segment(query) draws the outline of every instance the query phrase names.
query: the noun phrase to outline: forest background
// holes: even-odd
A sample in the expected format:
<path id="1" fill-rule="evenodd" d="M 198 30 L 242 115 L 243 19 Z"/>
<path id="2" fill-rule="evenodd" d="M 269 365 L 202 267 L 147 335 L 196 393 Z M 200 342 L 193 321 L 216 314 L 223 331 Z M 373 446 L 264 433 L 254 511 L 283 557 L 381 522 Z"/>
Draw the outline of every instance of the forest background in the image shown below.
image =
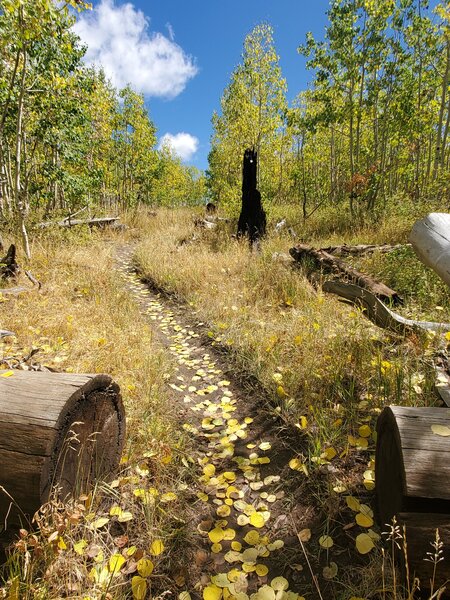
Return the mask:
<path id="1" fill-rule="evenodd" d="M 72 213 L 85 206 L 101 210 L 135 207 L 141 203 L 152 206 L 193 205 L 210 199 L 234 214 L 239 209 L 242 153 L 247 146 L 257 149 L 259 160 L 259 188 L 267 205 L 292 204 L 305 219 L 320 208 L 337 208 L 341 219 L 377 220 L 388 211 L 417 212 L 418 204 L 447 205 L 450 197 L 450 91 L 450 8 L 444 0 L 431 11 L 424 0 L 341 0 L 330 3 L 325 40 L 318 43 L 311 33 L 298 50 L 308 58 L 307 67 L 314 72 L 314 82 L 289 105 L 270 24 L 258 24 L 245 40 L 241 60 L 222 96 L 220 112 L 212 116 L 213 132 L 207 173 L 185 165 L 169 147 L 156 148 L 156 130 L 141 96 L 129 87 L 115 89 L 100 70 L 83 65 L 84 47 L 72 28 L 78 12 L 90 7 L 79 0 L 56 4 L 49 0 L 30 1 L 2 0 L 0 7 L 0 220 L 20 226 L 26 254 L 30 254 L 26 223 L 59 213 Z"/>

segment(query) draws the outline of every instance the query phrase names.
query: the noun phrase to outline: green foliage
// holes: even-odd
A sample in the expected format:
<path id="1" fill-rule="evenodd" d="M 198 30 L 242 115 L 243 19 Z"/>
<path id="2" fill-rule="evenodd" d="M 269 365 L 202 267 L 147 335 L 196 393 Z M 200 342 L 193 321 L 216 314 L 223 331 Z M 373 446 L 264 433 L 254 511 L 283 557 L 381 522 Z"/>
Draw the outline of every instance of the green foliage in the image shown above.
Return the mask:
<path id="1" fill-rule="evenodd" d="M 207 174 L 207 183 L 210 194 L 214 200 L 232 209 L 236 207 L 240 196 L 242 163 L 243 154 L 246 148 L 253 148 L 258 152 L 259 170 L 259 188 L 264 197 L 272 200 L 281 196 L 283 179 L 280 156 L 284 153 L 287 142 L 285 116 L 287 105 L 285 96 L 286 90 L 286 82 L 282 77 L 273 41 L 272 28 L 264 24 L 256 26 L 245 39 L 242 61 L 233 72 L 229 86 L 225 89 L 221 102 L 221 114 L 214 114 L 212 120 L 214 130 Z"/>
<path id="2" fill-rule="evenodd" d="M 33 219 L 41 218 L 43 212 L 48 218 L 54 211 L 66 213 L 87 206 L 103 208 L 118 205 L 125 208 L 141 203 L 156 204 L 162 200 L 160 190 L 162 171 L 180 171 L 184 190 L 176 190 L 174 202 L 189 202 L 203 195 L 203 180 L 198 173 L 182 165 L 178 157 L 156 150 L 156 129 L 146 109 L 143 96 L 128 87 L 122 90 L 114 89 L 102 72 L 86 67 L 82 61 L 85 50 L 71 28 L 75 19 L 73 7 L 80 11 L 87 7 L 86 3 L 75 0 L 61 4 L 48 0 L 0 0 L 0 48 L 2 59 L 2 70 L 0 74 L 0 220 L 19 219 L 25 243 L 27 247 L 26 221 L 30 212 Z"/>

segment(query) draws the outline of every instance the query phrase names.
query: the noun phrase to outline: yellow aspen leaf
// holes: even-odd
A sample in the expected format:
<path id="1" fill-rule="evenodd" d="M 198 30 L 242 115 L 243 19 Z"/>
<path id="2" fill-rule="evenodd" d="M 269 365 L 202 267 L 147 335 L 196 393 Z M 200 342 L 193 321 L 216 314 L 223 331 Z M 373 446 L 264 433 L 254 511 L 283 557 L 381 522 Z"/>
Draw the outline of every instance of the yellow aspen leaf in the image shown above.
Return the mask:
<path id="1" fill-rule="evenodd" d="M 357 524 L 363 527 L 369 528 L 374 524 L 373 519 L 369 516 L 362 513 L 358 513 L 355 518 Z"/>
<path id="2" fill-rule="evenodd" d="M 137 569 L 139 574 L 143 577 L 147 577 L 152 574 L 153 570 L 154 570 L 154 566 L 153 562 L 149 559 L 145 558 L 141 558 L 137 563 Z"/>
<path id="3" fill-rule="evenodd" d="M 209 584 L 211 585 L 206 586 L 203 591 L 203 599 L 206 600 L 220 600 L 222 597 L 222 589 L 220 588 L 214 584 Z"/>
<path id="4" fill-rule="evenodd" d="M 208 496 L 206 493 L 202 492 L 199 492 L 198 491 L 197 496 L 200 500 L 204 502 L 208 502 L 209 497 Z"/>
<path id="5" fill-rule="evenodd" d="M 131 512 L 127 511 L 123 511 L 118 517 L 118 521 L 122 523 L 125 522 L 131 521 L 133 519 L 133 515 Z"/>
<path id="6" fill-rule="evenodd" d="M 67 548 L 67 546 L 62 536 L 59 536 L 58 539 L 58 543 L 57 545 L 60 550 L 66 550 Z"/>
<path id="7" fill-rule="evenodd" d="M 254 563 L 243 563 L 242 568 L 243 572 L 246 573 L 250 573 L 255 571 L 256 569 L 256 564 Z"/>
<path id="8" fill-rule="evenodd" d="M 283 386 L 281 385 L 280 384 L 277 388 L 277 394 L 280 399 L 286 398 L 288 394 L 286 392 Z"/>
<path id="9" fill-rule="evenodd" d="M 241 543 L 237 541 L 233 541 L 231 544 L 232 551 L 233 550 L 239 552 L 242 550 L 242 545 Z"/>
<path id="10" fill-rule="evenodd" d="M 374 543 L 371 537 L 366 533 L 362 533 L 357 536 L 356 541 L 356 548 L 360 554 L 366 554 L 371 551 L 374 547 Z"/>
<path id="11" fill-rule="evenodd" d="M 240 570 L 235 568 L 236 569 L 231 569 L 227 574 L 227 576 L 230 582 L 234 583 L 234 582 L 238 581 L 241 576 L 241 572 Z"/>
<path id="12" fill-rule="evenodd" d="M 360 437 L 356 439 L 356 444 L 355 444 L 358 449 L 366 449 L 368 446 L 368 439 L 363 437 Z"/>
<path id="13" fill-rule="evenodd" d="M 109 519 L 105 517 L 101 517 L 92 522 L 92 528 L 95 529 L 99 529 L 106 525 L 109 521 Z"/>
<path id="14" fill-rule="evenodd" d="M 365 438 L 369 437 L 371 433 L 371 429 L 370 426 L 366 425 L 363 425 L 359 427 L 358 432 L 360 437 Z"/>
<path id="15" fill-rule="evenodd" d="M 113 574 L 118 573 L 123 565 L 125 564 L 126 560 L 121 554 L 113 554 L 110 558 L 108 564 L 108 568 L 109 572 Z"/>
<path id="16" fill-rule="evenodd" d="M 271 586 L 265 585 L 261 587 L 260 587 L 256 595 L 257 600 L 275 600 L 276 596 L 275 591 Z"/>
<path id="17" fill-rule="evenodd" d="M 178 600 L 192 600 L 191 597 L 190 593 L 186 591 L 182 591 L 178 596 Z"/>
<path id="18" fill-rule="evenodd" d="M 249 522 L 249 517 L 245 515 L 239 515 L 237 519 L 237 524 L 240 526 L 244 526 L 248 524 Z"/>
<path id="19" fill-rule="evenodd" d="M 260 528 L 264 526 L 265 522 L 265 520 L 262 514 L 258 512 L 254 512 L 250 515 L 249 520 L 251 525 L 255 527 Z"/>
<path id="20" fill-rule="evenodd" d="M 231 511 L 231 510 L 229 506 L 224 504 L 218 507 L 216 512 L 218 516 L 222 517 L 226 517 L 230 515 Z"/>
<path id="21" fill-rule="evenodd" d="M 264 451 L 271 449 L 271 443 L 269 442 L 263 442 L 259 444 L 259 449 L 263 450 Z"/>
<path id="22" fill-rule="evenodd" d="M 333 540 L 330 536 L 326 535 L 324 535 L 319 538 L 319 545 L 322 547 L 326 549 L 331 548 L 334 544 Z"/>
<path id="23" fill-rule="evenodd" d="M 289 582 L 284 577 L 278 576 L 280 577 L 276 577 L 271 581 L 270 586 L 276 591 L 283 591 L 287 590 L 289 586 Z"/>
<path id="24" fill-rule="evenodd" d="M 444 425 L 434 424 L 431 427 L 432 432 L 436 435 L 445 437 L 450 436 L 450 428 Z"/>
<path id="25" fill-rule="evenodd" d="M 253 546 L 258 544 L 260 541 L 260 536 L 259 532 L 252 530 L 247 533 L 244 537 L 244 541 L 248 544 Z"/>
<path id="26" fill-rule="evenodd" d="M 147 582 L 143 577 L 139 576 L 134 576 L 131 583 L 133 596 L 134 600 L 144 600 L 147 592 Z"/>
<path id="27" fill-rule="evenodd" d="M 236 480 L 236 474 L 230 471 L 228 471 L 223 473 L 223 478 L 224 476 L 225 480 L 232 483 L 233 482 Z"/>
<path id="28" fill-rule="evenodd" d="M 8 370 L 8 371 L 3 372 L 0 376 L 6 378 L 10 377 L 14 375 L 14 372 L 12 370 Z"/>
<path id="29" fill-rule="evenodd" d="M 220 528 L 217 527 L 208 532 L 208 536 L 211 542 L 214 544 L 221 542 L 224 538 L 224 530 Z"/>
<path id="30" fill-rule="evenodd" d="M 164 550 L 164 545 L 162 540 L 158 539 L 157 539 L 152 542 L 149 551 L 151 555 L 156 556 L 160 555 Z"/>
<path id="31" fill-rule="evenodd" d="M 223 547 L 222 548 L 222 544 L 218 543 L 213 543 L 211 547 L 211 552 L 217 554 L 221 552 Z"/>
<path id="32" fill-rule="evenodd" d="M 325 458 L 327 460 L 331 460 L 337 455 L 337 451 L 332 447 L 328 448 L 323 452 L 323 458 Z"/>
<path id="33" fill-rule="evenodd" d="M 76 553 L 81 556 L 82 555 L 84 554 L 84 550 L 87 546 L 87 541 L 83 539 L 80 540 L 80 541 L 75 544 L 74 544 L 73 548 Z"/>
<path id="34" fill-rule="evenodd" d="M 302 461 L 298 458 L 294 458 L 289 461 L 289 467 L 293 470 L 302 470 L 303 465 Z"/>
<path id="35" fill-rule="evenodd" d="M 261 564 L 257 564 L 255 570 L 256 574 L 261 577 L 267 575 L 269 571 L 268 567 L 265 565 Z"/>
<path id="36" fill-rule="evenodd" d="M 346 499 L 347 506 L 353 511 L 355 512 L 359 512 L 360 510 L 360 502 L 355 497 L 351 496 L 347 496 Z"/>
<path id="37" fill-rule="evenodd" d="M 220 573 L 216 575 L 211 577 L 211 582 L 218 587 L 223 588 L 228 587 L 230 583 L 226 573 Z"/>
<path id="38" fill-rule="evenodd" d="M 115 505 L 116 506 L 111 507 L 110 512 L 109 511 L 110 516 L 119 516 L 122 514 L 122 510 L 119 506 Z"/>
<path id="39" fill-rule="evenodd" d="M 166 503 L 172 502 L 176 500 L 177 499 L 177 495 L 173 492 L 169 492 L 162 494 L 160 498 L 161 502 Z"/>
<path id="40" fill-rule="evenodd" d="M 223 539 L 229 541 L 233 540 L 236 536 L 236 532 L 235 530 L 231 528 L 228 528 L 223 530 Z"/>

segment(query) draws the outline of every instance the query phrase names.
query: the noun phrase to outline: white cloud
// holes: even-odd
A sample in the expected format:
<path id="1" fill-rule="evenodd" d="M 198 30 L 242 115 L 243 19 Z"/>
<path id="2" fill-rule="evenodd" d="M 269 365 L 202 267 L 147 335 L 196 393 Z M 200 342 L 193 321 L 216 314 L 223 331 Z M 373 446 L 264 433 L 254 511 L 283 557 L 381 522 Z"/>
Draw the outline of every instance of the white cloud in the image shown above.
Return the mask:
<path id="1" fill-rule="evenodd" d="M 188 133 L 182 132 L 176 134 L 166 133 L 160 139 L 159 147 L 168 146 L 184 161 L 190 160 L 197 150 L 199 145 L 199 141 L 198 138 Z"/>
<path id="2" fill-rule="evenodd" d="M 190 79 L 195 76 L 198 70 L 192 57 L 185 54 L 182 48 L 171 39 L 158 32 L 149 32 L 149 21 L 141 10 L 137 10 L 130 2 L 116 7 L 114 0 L 103 0 L 91 10 L 82 14 L 73 28 L 88 48 L 85 58 L 86 63 L 100 65 L 116 87 L 123 87 L 129 83 L 138 91 L 147 95 L 172 98 L 181 93 Z"/>

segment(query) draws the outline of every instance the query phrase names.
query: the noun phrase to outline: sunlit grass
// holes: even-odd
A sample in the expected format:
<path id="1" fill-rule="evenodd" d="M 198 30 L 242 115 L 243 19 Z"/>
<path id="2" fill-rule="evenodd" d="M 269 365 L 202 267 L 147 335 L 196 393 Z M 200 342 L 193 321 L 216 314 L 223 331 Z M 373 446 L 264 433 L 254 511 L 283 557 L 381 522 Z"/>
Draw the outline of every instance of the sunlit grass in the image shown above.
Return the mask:
<path id="1" fill-rule="evenodd" d="M 14 331 L 17 337 L 4 339 L 0 347 L 0 367 L 13 367 L 33 349 L 39 349 L 31 361 L 56 370 L 87 373 L 108 373 L 119 384 L 125 405 L 127 421 L 127 438 L 119 476 L 112 485 L 99 482 L 93 491 L 64 505 L 55 499 L 44 507 L 32 528 L 26 524 L 3 569 L 3 585 L 0 589 L 11 598 L 31 599 L 64 597 L 121 598 L 130 597 L 131 577 L 140 573 L 136 566 L 141 558 L 153 560 L 158 577 L 156 586 L 161 592 L 172 586 L 168 571 L 174 547 L 184 535 L 183 480 L 190 477 L 189 470 L 180 461 L 186 450 L 183 435 L 178 428 L 172 402 L 168 402 L 164 389 L 164 376 L 172 369 L 165 353 L 155 344 L 151 329 L 114 269 L 116 245 L 109 243 L 107 234 L 75 232 L 66 233 L 54 232 L 33 241 L 33 261 L 28 267 L 42 283 L 42 288 L 16 297 L 5 296 L 0 304 L 0 321 L 2 328 Z M 161 539 L 166 547 L 162 556 L 151 556 L 151 542 Z M 110 561 L 113 556 L 125 556 L 126 562 L 115 575 Z M 160 501 L 169 490 L 175 494 L 169 503 Z"/>

